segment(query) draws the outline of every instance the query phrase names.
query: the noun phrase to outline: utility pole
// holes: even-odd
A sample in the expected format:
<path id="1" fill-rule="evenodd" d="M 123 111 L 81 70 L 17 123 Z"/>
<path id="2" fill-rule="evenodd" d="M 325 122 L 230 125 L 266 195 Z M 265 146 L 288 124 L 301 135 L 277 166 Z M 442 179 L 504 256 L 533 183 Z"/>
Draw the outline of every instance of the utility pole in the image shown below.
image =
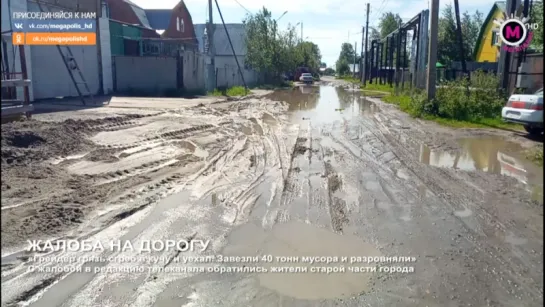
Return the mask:
<path id="1" fill-rule="evenodd" d="M 301 22 L 301 42 L 305 41 L 304 40 L 303 31 L 303 22 Z"/>
<path id="2" fill-rule="evenodd" d="M 355 40 L 354 45 L 354 59 L 353 68 L 354 70 L 353 71 L 355 75 L 356 71 L 355 73 L 356 62 L 357 53 L 356 51 L 357 47 L 357 43 Z"/>
<path id="3" fill-rule="evenodd" d="M 362 37 L 361 46 L 361 50 L 360 55 L 361 53 L 360 60 L 360 66 L 359 64 L 360 70 L 360 79 L 365 85 L 364 80 L 363 68 L 365 64 L 364 59 L 364 47 L 365 31 L 365 27 L 362 27 Z"/>
<path id="4" fill-rule="evenodd" d="M 102 16 L 102 0 L 96 0 L 97 9 L 96 12 L 96 30 L 97 42 L 100 42 L 96 44 L 97 48 L 98 68 L 99 85 L 99 89 L 98 93 L 99 95 L 103 95 L 105 94 L 104 89 L 103 74 L 102 57 L 102 53 L 100 41 L 100 19 Z"/>
<path id="5" fill-rule="evenodd" d="M 498 74 L 501 74 L 502 86 L 500 87 L 508 91 L 509 81 L 509 77 L 511 58 L 511 54 L 507 52 L 503 48 L 505 44 L 503 42 L 500 48 L 500 57 L 498 61 Z M 515 13 L 517 6 L 520 2 L 520 0 L 507 0 L 506 3 L 506 12 L 508 16 Z"/>
<path id="6" fill-rule="evenodd" d="M 366 17 L 365 36 L 365 47 L 364 45 L 365 50 L 361 52 L 363 53 L 361 54 L 365 54 L 365 58 L 362 76 L 362 82 L 365 86 L 367 75 L 367 65 L 368 61 L 367 57 L 368 43 L 368 35 L 369 23 L 370 3 L 367 3 L 366 10 Z"/>
<path id="7" fill-rule="evenodd" d="M 214 34 L 213 11 L 214 5 L 212 0 L 208 0 L 209 15 L 209 19 L 207 35 L 208 39 L 208 51 L 210 62 L 208 65 L 208 90 L 211 91 L 217 87 L 216 83 L 215 68 L 215 53 L 214 38 Z"/>
<path id="8" fill-rule="evenodd" d="M 439 0 L 431 0 L 430 23 L 430 27 L 429 48 L 427 70 L 427 83 L 426 87 L 428 100 L 432 100 L 435 96 L 436 84 L 436 78 L 437 76 L 436 71 L 437 53 L 438 31 L 439 4 Z"/>
<path id="9" fill-rule="evenodd" d="M 465 52 L 463 44 L 463 39 L 461 25 L 460 17 L 459 2 L 458 0 L 454 0 L 454 1 L 456 20 L 457 27 L 456 32 L 460 53 L 462 69 L 464 75 L 468 78 L 470 78 L 470 76 L 467 70 Z"/>

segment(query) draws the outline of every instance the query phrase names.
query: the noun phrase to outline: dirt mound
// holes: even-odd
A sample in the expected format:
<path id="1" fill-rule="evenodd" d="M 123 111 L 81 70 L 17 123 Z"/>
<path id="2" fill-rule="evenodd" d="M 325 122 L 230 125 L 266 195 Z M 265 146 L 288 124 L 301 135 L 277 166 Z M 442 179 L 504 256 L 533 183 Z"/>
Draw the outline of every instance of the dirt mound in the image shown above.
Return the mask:
<path id="1" fill-rule="evenodd" d="M 1 143 L 2 147 L 1 152 L 2 155 L 1 164 L 28 164 L 32 162 L 40 161 L 58 156 L 65 156 L 79 152 L 89 148 L 93 143 L 86 138 L 86 125 L 81 125 L 77 121 L 69 120 L 59 123 L 50 123 L 35 121 L 30 121 L 9 123 L 2 126 L 1 137 Z"/>

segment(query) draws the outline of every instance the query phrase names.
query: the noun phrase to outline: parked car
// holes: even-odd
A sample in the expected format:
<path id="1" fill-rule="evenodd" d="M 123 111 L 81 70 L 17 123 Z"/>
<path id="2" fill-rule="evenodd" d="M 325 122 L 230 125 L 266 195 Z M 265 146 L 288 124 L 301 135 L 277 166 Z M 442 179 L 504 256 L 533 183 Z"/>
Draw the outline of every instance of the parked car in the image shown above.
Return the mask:
<path id="1" fill-rule="evenodd" d="M 295 72 L 293 81 L 300 81 L 301 75 L 304 73 L 311 73 L 311 71 L 306 67 L 298 67 Z"/>
<path id="2" fill-rule="evenodd" d="M 311 73 L 303 73 L 300 78 L 300 81 L 305 83 L 308 84 L 312 84 L 314 80 L 314 79 Z"/>
<path id="3" fill-rule="evenodd" d="M 508 101 L 502 111 L 502 118 L 504 121 L 522 124 L 527 132 L 532 135 L 540 135 L 543 131 L 543 87 L 533 94 L 517 94 L 511 95 Z"/>

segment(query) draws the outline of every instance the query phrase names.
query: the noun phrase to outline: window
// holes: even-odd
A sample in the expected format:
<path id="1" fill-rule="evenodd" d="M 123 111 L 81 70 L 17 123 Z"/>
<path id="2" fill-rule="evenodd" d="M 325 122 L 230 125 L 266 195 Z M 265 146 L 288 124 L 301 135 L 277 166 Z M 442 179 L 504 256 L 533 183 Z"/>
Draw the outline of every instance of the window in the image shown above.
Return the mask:
<path id="1" fill-rule="evenodd" d="M 176 27 L 177 31 L 180 31 L 180 21 L 179 17 L 176 17 Z"/>
<path id="2" fill-rule="evenodd" d="M 492 32 L 491 45 L 494 46 L 498 44 L 498 41 L 499 37 L 497 33 L 496 32 Z"/>
<path id="3" fill-rule="evenodd" d="M 180 19 L 179 26 L 181 32 L 184 32 L 185 30 L 184 20 L 182 19 Z"/>

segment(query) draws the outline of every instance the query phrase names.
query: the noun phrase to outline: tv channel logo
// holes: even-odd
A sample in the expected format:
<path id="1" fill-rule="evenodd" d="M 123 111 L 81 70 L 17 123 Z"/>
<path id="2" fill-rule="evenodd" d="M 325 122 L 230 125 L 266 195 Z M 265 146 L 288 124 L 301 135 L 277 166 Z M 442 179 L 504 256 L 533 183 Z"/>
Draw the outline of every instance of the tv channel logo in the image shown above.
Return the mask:
<path id="1" fill-rule="evenodd" d="M 531 30 L 537 29 L 538 25 L 537 23 L 528 23 L 529 19 L 525 17 L 517 17 L 512 14 L 510 18 L 493 20 L 497 26 L 493 31 L 499 39 L 496 43 L 496 45 L 500 46 L 504 44 L 502 48 L 509 52 L 517 52 L 522 50 L 528 48 L 534 35 Z"/>

